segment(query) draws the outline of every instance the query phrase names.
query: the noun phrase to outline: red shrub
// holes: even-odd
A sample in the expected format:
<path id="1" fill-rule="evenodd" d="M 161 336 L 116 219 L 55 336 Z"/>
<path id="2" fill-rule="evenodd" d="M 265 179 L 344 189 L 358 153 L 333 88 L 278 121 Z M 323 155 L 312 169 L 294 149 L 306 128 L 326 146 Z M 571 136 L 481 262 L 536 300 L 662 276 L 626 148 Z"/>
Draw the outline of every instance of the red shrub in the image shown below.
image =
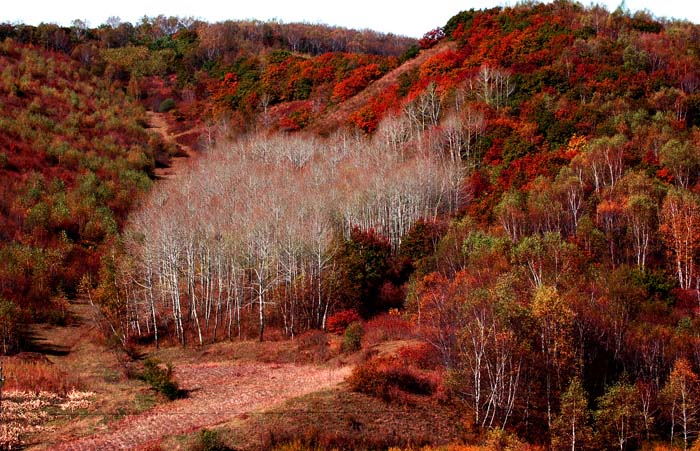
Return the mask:
<path id="1" fill-rule="evenodd" d="M 407 395 L 432 395 L 437 385 L 434 381 L 415 370 L 405 365 L 398 359 L 394 357 L 388 358 L 375 358 L 356 366 L 348 380 L 351 390 L 381 398 L 386 401 L 408 401 Z"/>
<path id="2" fill-rule="evenodd" d="M 420 69 L 420 75 L 422 79 L 431 78 L 441 76 L 449 73 L 462 64 L 462 57 L 457 52 L 450 50 L 446 50 L 446 51 L 439 53 L 425 61 Z"/>
<path id="3" fill-rule="evenodd" d="M 676 308 L 680 309 L 685 310 L 690 313 L 695 309 L 697 309 L 698 303 L 698 292 L 694 289 L 689 289 L 675 288 L 670 292 L 677 300 L 676 304 Z"/>
<path id="4" fill-rule="evenodd" d="M 348 325 L 355 321 L 359 321 L 360 317 L 356 310 L 352 309 L 341 311 L 329 317 L 327 321 L 326 328 L 328 332 L 336 334 L 343 334 Z"/>
<path id="5" fill-rule="evenodd" d="M 313 119 L 313 106 L 311 102 L 303 101 L 291 102 L 279 110 L 281 116 L 279 119 L 278 125 L 281 130 L 288 131 L 298 131 L 309 125 Z"/>
<path id="6" fill-rule="evenodd" d="M 367 104 L 351 114 L 348 118 L 349 123 L 368 133 L 372 133 L 376 128 L 379 122 L 385 114 L 388 111 L 398 103 L 398 85 L 393 85 L 380 94 L 372 98 Z"/>
<path id="7" fill-rule="evenodd" d="M 420 343 L 413 345 L 408 345 L 401 348 L 397 351 L 400 359 L 408 366 L 413 365 L 421 369 L 431 370 L 436 369 L 440 366 L 440 358 L 434 347 L 427 343 Z"/>
<path id="8" fill-rule="evenodd" d="M 445 37 L 445 34 L 442 28 L 437 28 L 432 30 L 424 34 L 424 35 L 418 42 L 421 49 L 428 49 L 433 47 Z"/>
<path id="9" fill-rule="evenodd" d="M 381 73 L 378 64 L 370 64 L 354 70 L 349 77 L 345 79 L 336 85 L 333 90 L 333 100 L 337 102 L 344 101 L 358 93 L 368 85 L 371 81 L 380 77 Z"/>
<path id="10" fill-rule="evenodd" d="M 389 312 L 390 313 L 378 315 L 365 323 L 365 342 L 370 345 L 385 341 L 409 339 L 414 336 L 410 322 L 400 315 L 398 311 L 394 309 Z"/>
<path id="11" fill-rule="evenodd" d="M 405 286 L 396 286 L 392 281 L 387 281 L 381 286 L 379 296 L 380 304 L 386 308 L 396 308 L 402 306 L 406 295 L 405 290 Z"/>

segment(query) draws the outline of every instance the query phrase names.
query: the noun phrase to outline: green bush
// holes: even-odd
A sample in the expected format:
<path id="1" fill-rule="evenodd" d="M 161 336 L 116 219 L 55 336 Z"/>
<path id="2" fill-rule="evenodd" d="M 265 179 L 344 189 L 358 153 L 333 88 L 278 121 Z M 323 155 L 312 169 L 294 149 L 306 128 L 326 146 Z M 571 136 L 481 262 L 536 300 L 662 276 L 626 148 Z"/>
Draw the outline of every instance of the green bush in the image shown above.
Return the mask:
<path id="1" fill-rule="evenodd" d="M 216 431 L 204 429 L 198 435 L 197 440 L 194 445 L 189 449 L 192 451 L 229 451 L 232 449 L 225 445 L 218 432 Z"/>
<path id="2" fill-rule="evenodd" d="M 182 397 L 182 393 L 177 384 L 172 377 L 172 366 L 170 363 L 164 369 L 158 360 L 149 358 L 144 363 L 144 370 L 139 376 L 140 379 L 149 384 L 152 388 L 165 396 L 170 400 L 173 400 Z"/>
<path id="3" fill-rule="evenodd" d="M 417 45 L 413 45 L 410 47 L 401 55 L 400 60 L 401 62 L 405 62 L 418 56 L 418 55 L 420 51 L 420 47 Z"/>
<path id="4" fill-rule="evenodd" d="M 164 113 L 170 111 L 176 107 L 176 104 L 173 98 L 167 98 L 160 103 L 158 110 L 160 113 Z"/>
<path id="5" fill-rule="evenodd" d="M 342 342 L 341 347 L 342 352 L 353 352 L 359 350 L 361 347 L 361 342 L 364 335 L 364 328 L 359 321 L 355 321 L 350 324 L 345 331 Z"/>

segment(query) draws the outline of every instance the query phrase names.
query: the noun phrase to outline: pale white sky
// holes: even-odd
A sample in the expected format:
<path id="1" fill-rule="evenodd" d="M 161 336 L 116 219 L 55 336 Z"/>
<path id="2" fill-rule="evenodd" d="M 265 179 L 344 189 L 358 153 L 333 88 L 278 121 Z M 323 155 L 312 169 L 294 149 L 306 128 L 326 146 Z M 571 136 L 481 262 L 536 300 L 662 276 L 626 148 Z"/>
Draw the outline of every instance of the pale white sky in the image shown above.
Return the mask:
<path id="1" fill-rule="evenodd" d="M 361 29 L 365 28 L 420 38 L 428 30 L 444 25 L 449 18 L 463 10 L 514 5 L 516 0 L 346 0 L 342 1 L 322 0 L 108 0 L 0 0 L 0 22 L 24 23 L 36 25 L 42 22 L 69 25 L 73 19 L 86 20 L 90 26 L 95 27 L 103 23 L 111 16 L 118 16 L 124 21 L 135 23 L 145 15 L 150 16 L 164 15 L 190 16 L 211 22 L 229 19 L 257 19 L 262 20 L 277 19 L 283 22 L 296 22 L 301 21 Z M 693 0 L 626 0 L 626 7 L 632 11 L 647 10 L 658 17 L 685 19 L 700 24 L 700 3 Z M 606 6 L 611 11 L 620 6 L 621 0 L 600 0 L 593 2 Z M 592 3 L 588 0 L 582 2 L 586 6 Z"/>

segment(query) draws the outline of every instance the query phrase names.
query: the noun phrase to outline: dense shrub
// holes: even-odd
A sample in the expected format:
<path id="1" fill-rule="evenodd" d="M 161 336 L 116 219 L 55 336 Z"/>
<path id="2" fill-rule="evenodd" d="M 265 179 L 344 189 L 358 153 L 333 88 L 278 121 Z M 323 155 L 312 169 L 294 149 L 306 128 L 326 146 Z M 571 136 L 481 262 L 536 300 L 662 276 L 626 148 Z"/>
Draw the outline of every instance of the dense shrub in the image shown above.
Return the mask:
<path id="1" fill-rule="evenodd" d="M 327 333 L 319 330 L 310 330 L 297 337 L 297 346 L 302 355 L 305 355 L 316 361 L 325 361 L 331 356 L 330 349 Z"/>
<path id="2" fill-rule="evenodd" d="M 168 364 L 165 369 L 158 360 L 149 358 L 144 363 L 144 370 L 139 374 L 139 378 L 150 385 L 153 389 L 162 394 L 170 400 L 176 399 L 182 396 L 182 393 L 178 386 L 177 382 L 173 380 L 173 373 L 172 365 Z"/>
<path id="3" fill-rule="evenodd" d="M 90 74 L 90 69 L 60 54 L 49 51 L 44 45 L 30 46 L 9 40 L 3 43 L 6 52 L 0 52 L 0 67 L 5 69 L 0 79 L 0 177 L 4 182 L 0 188 L 0 314 L 3 354 L 22 350 L 24 325 L 43 321 L 53 325 L 64 325 L 68 319 L 65 301 L 76 296 L 79 282 L 84 274 L 96 277 L 101 256 L 123 224 L 132 206 L 150 186 L 155 156 L 161 151 L 163 142 L 157 135 L 147 131 L 144 109 L 117 86 Z"/>
<path id="4" fill-rule="evenodd" d="M 369 320 L 365 324 L 365 344 L 371 345 L 386 341 L 395 340 L 401 340 L 413 338 L 414 334 L 410 322 L 405 319 L 396 309 L 392 309 L 386 314 L 379 315 Z"/>
<path id="5" fill-rule="evenodd" d="M 446 36 L 442 28 L 436 28 L 424 34 L 424 36 L 419 40 L 418 44 L 421 49 L 428 49 L 433 47 L 442 40 Z"/>
<path id="6" fill-rule="evenodd" d="M 351 390 L 381 398 L 386 401 L 397 401 L 405 399 L 405 394 L 420 395 L 431 395 L 436 388 L 433 382 L 413 369 L 406 366 L 396 358 L 375 358 L 355 367 L 348 380 Z"/>
<path id="7" fill-rule="evenodd" d="M 441 365 L 439 354 L 435 352 L 435 348 L 431 345 L 427 343 L 419 343 L 414 345 L 409 345 L 401 347 L 397 352 L 399 358 L 407 364 L 412 364 L 421 369 L 429 370 L 433 370 L 439 367 Z"/>
<path id="8" fill-rule="evenodd" d="M 352 309 L 348 309 L 336 313 L 328 318 L 326 325 L 326 328 L 328 332 L 336 334 L 342 334 L 350 324 L 359 320 L 360 320 L 360 317 L 356 310 Z"/>
<path id="9" fill-rule="evenodd" d="M 356 321 L 348 326 L 343 337 L 341 348 L 342 352 L 353 352 L 359 350 L 361 346 L 362 339 L 364 335 L 364 328 L 360 322 Z"/>
<path id="10" fill-rule="evenodd" d="M 173 98 L 167 98 L 160 103 L 158 110 L 161 114 L 162 113 L 168 112 L 175 108 L 176 104 Z"/>
<path id="11" fill-rule="evenodd" d="M 7 300 L 0 296 L 0 349 L 3 354 L 7 354 L 11 351 L 15 350 L 18 346 L 18 339 L 20 312 L 16 305 L 12 302 Z"/>
<path id="12" fill-rule="evenodd" d="M 317 330 L 310 330 L 298 336 L 297 337 L 298 350 L 306 350 L 315 349 L 328 346 L 328 339 L 327 335 L 323 331 Z"/>
<path id="13" fill-rule="evenodd" d="M 232 449 L 225 445 L 218 432 L 216 431 L 204 429 L 205 430 L 200 431 L 198 435 L 195 444 L 189 449 L 192 451 L 228 451 Z"/>
<path id="14" fill-rule="evenodd" d="M 417 45 L 413 45 L 407 49 L 400 57 L 400 61 L 403 62 L 407 61 L 414 58 L 418 55 L 420 51 L 420 47 Z"/>

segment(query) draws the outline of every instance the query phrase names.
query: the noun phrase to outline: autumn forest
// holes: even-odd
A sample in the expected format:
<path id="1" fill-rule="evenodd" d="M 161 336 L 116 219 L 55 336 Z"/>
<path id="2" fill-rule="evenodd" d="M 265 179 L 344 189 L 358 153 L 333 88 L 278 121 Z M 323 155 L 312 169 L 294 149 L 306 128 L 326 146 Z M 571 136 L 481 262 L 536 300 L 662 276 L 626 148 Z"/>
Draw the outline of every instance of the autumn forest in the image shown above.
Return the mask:
<path id="1" fill-rule="evenodd" d="M 72 26 L 0 24 L 0 351 L 10 359 L 36 352 L 36 329 L 74 325 L 73 304 L 85 303 L 103 346 L 130 368 L 150 352 L 159 355 L 232 343 L 292 343 L 317 360 L 344 359 L 354 366 L 344 389 L 386 406 L 428 411 L 446 433 L 369 437 L 362 412 L 345 421 L 354 432 L 272 433 L 260 448 L 271 451 L 392 450 L 700 450 L 700 26 L 691 23 L 558 0 L 548 4 L 525 2 L 512 7 L 462 11 L 420 39 L 320 25 L 248 21 L 208 23 L 189 18 L 158 16 L 134 24 L 113 20 L 94 29 L 77 20 Z M 189 449 L 237 449 L 229 434 L 204 431 Z M 141 376 L 162 367 L 147 362 Z"/>

